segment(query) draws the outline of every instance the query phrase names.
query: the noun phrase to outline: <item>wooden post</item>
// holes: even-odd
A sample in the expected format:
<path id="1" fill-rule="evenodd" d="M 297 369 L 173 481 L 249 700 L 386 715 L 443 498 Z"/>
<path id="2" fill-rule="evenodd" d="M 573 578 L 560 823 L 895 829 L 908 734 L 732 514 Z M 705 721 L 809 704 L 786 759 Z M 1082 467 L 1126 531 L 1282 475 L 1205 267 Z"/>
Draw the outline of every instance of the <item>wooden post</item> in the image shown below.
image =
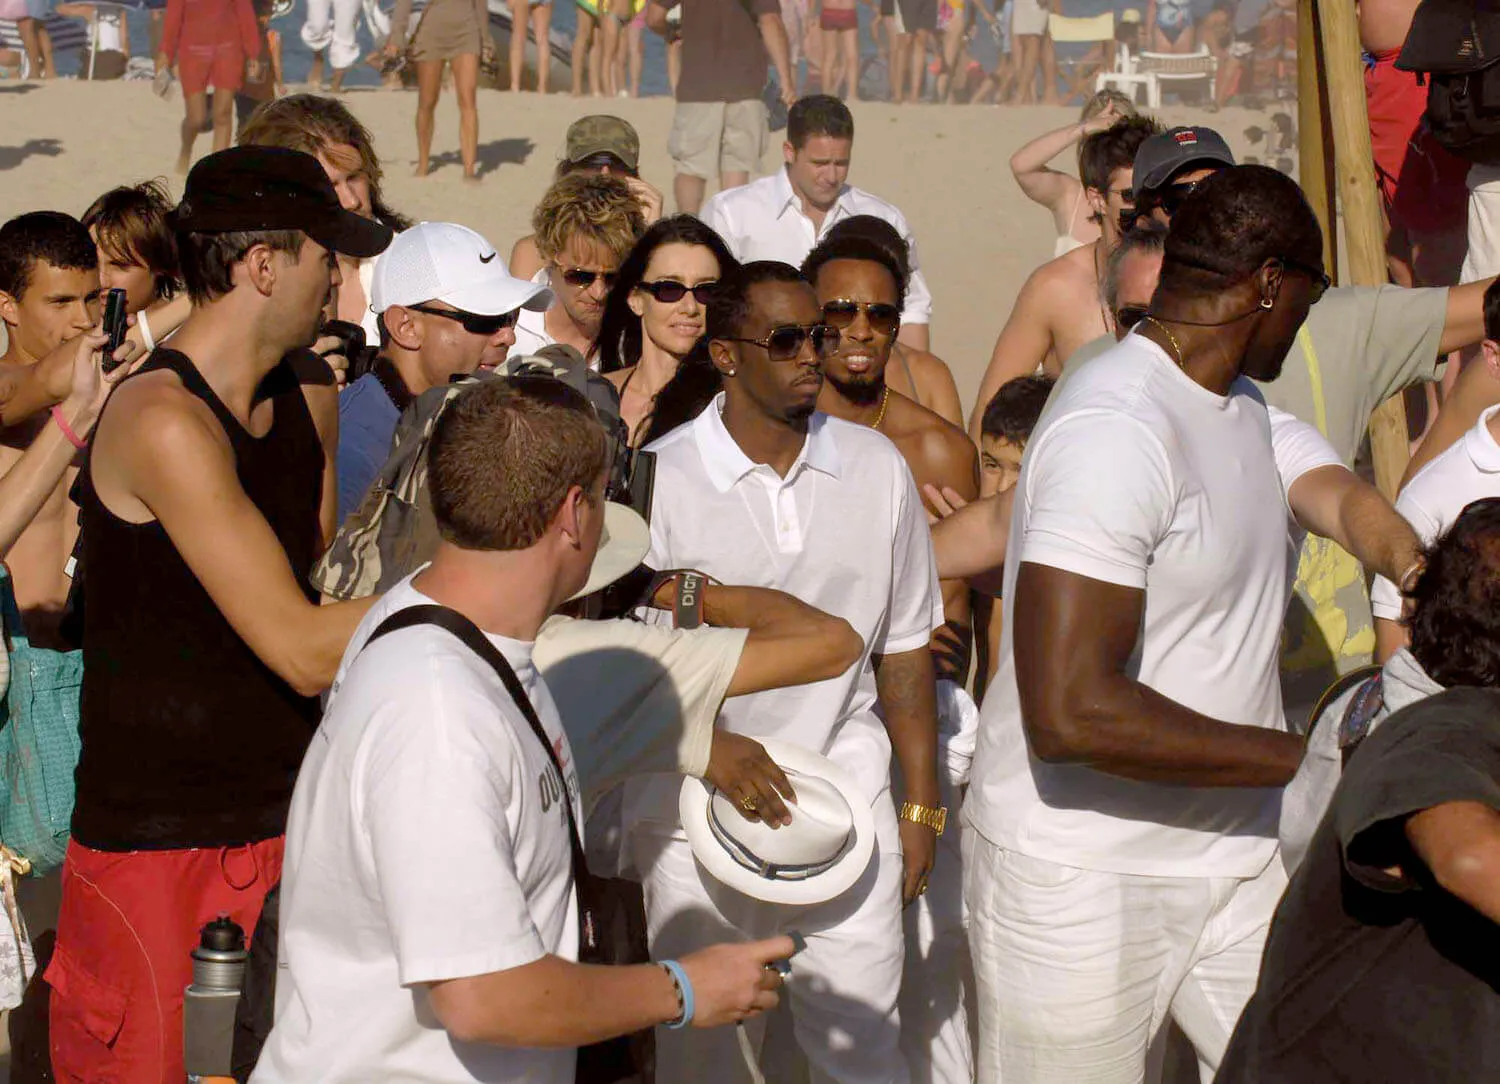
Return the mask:
<path id="1" fill-rule="evenodd" d="M 1332 132 L 1324 70 L 1316 0 L 1298 0 L 1298 125 L 1300 183 L 1324 230 L 1324 268 L 1335 281 L 1339 281 L 1334 162 L 1329 151 L 1332 145 Z"/>
<path id="2" fill-rule="evenodd" d="M 1331 118 L 1336 165 L 1349 267 L 1348 284 L 1377 286 L 1388 282 L 1383 216 L 1375 180 L 1373 158 L 1364 91 L 1360 44 L 1354 5 L 1347 0 L 1316 0 L 1321 48 L 1310 58 L 1299 57 L 1299 66 L 1321 59 Z M 1377 486 L 1393 500 L 1409 456 L 1405 409 L 1399 395 L 1380 405 L 1371 417 L 1370 435 Z"/>

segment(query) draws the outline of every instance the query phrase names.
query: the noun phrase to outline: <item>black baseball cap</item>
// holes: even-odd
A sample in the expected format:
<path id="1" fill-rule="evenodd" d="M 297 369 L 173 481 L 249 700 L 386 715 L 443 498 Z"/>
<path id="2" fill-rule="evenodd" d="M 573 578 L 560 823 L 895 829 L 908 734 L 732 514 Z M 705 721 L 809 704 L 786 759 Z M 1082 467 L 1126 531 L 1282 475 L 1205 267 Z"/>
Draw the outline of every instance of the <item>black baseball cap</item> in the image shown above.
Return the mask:
<path id="1" fill-rule="evenodd" d="M 240 146 L 213 153 L 198 161 L 187 177 L 183 197 L 176 210 L 176 229 L 196 233 L 218 233 L 236 231 L 301 230 L 323 247 L 354 258 L 375 257 L 387 247 L 394 235 L 389 227 L 344 209 L 318 160 L 306 153 L 278 147 Z"/>
<path id="2" fill-rule="evenodd" d="M 1140 191 L 1161 188 L 1176 174 L 1191 166 L 1203 168 L 1213 165 L 1235 166 L 1235 158 L 1220 134 L 1207 127 L 1173 127 L 1148 138 L 1139 147 L 1133 164 L 1132 187 L 1138 198 Z"/>

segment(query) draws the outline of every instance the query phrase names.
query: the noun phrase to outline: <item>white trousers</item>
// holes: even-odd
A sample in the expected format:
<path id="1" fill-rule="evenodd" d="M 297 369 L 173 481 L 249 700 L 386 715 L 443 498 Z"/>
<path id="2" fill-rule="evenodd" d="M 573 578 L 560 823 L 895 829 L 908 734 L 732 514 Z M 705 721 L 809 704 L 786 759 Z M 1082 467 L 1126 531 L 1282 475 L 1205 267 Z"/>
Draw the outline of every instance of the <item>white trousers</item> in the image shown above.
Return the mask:
<path id="1" fill-rule="evenodd" d="M 900 854 L 876 854 L 858 883 L 836 901 L 809 907 L 781 906 L 754 900 L 721 885 L 697 865 L 687 842 L 636 832 L 632 840 L 633 856 L 643 882 L 652 957 L 677 958 L 716 942 L 758 939 L 793 932 L 801 935 L 806 945 L 792 960 L 792 973 L 783 992 L 783 1004 L 789 1004 L 795 1038 L 815 1084 L 907 1084 L 909 1078 L 899 1048 L 900 1021 L 897 1008 L 903 956 L 900 898 L 903 867 Z M 738 1084 L 750 1080 L 735 1027 L 709 1029 L 656 1030 L 656 1080 L 661 1084 Z M 761 1018 L 743 1025 L 753 1051 L 760 1054 L 767 1023 Z M 782 1079 L 766 1069 L 767 1081 Z M 762 1063 L 776 1063 L 775 1057 L 761 1057 Z"/>
<path id="2" fill-rule="evenodd" d="M 913 1084 L 970 1084 L 975 1079 L 972 1043 L 973 977 L 964 907 L 959 818 L 952 815 L 940 841 L 927 892 L 904 911 L 905 966 L 900 995 L 901 1043 Z M 943 803 L 956 812 L 962 802 L 957 790 L 944 780 Z"/>
<path id="3" fill-rule="evenodd" d="M 357 23 L 362 7 L 362 0 L 308 0 L 306 20 L 301 31 L 301 39 L 314 53 L 329 49 L 329 62 L 335 70 L 349 68 L 360 59 L 360 51 L 356 34 Z"/>
<path id="4" fill-rule="evenodd" d="M 1254 989 L 1269 922 L 1287 882 L 1278 856 L 1255 878 L 1172 878 L 1123 875 L 1070 868 L 1001 849 L 972 831 L 966 833 L 966 889 L 979 1011 L 978 1080 L 984 1084 L 1131 1084 L 1159 1078 L 1165 1022 L 1170 1014 L 1196 1048 L 1202 1080 L 1211 1081 L 1240 1013 Z"/>

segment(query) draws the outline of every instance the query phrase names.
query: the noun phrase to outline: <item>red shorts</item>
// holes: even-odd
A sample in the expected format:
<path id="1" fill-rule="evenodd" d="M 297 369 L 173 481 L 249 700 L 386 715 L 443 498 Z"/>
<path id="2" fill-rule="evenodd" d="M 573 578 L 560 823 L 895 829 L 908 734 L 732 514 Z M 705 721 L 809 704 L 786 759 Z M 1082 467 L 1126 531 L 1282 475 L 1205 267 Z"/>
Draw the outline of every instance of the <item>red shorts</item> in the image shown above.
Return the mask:
<path id="1" fill-rule="evenodd" d="M 191 955 L 203 925 L 226 913 L 251 936 L 267 892 L 281 877 L 284 836 L 238 847 L 165 851 L 101 852 L 70 841 L 62 871 L 62 897 L 54 954 L 44 977 L 50 988 L 50 1048 L 55 1079 L 63 1084 L 116 1080 L 142 1084 L 182 1084 L 185 1076 L 182 1033 L 184 989 L 191 981 Z"/>
<path id="2" fill-rule="evenodd" d="M 857 11 L 852 8 L 829 8 L 825 6 L 822 10 L 820 16 L 820 29 L 833 31 L 842 30 L 858 30 L 858 18 Z"/>
<path id="3" fill-rule="evenodd" d="M 1465 229 L 1468 198 L 1466 179 L 1470 163 L 1453 155 L 1435 142 L 1421 124 L 1427 97 L 1426 87 L 1418 85 L 1415 74 L 1394 68 L 1397 52 L 1379 54 L 1365 71 L 1367 105 L 1377 179 L 1391 223 L 1419 233 Z"/>
<path id="4" fill-rule="evenodd" d="M 244 82 L 245 56 L 237 41 L 204 46 L 182 45 L 177 58 L 177 74 L 184 96 L 202 93 L 211 85 L 216 91 L 233 92 L 240 90 Z"/>

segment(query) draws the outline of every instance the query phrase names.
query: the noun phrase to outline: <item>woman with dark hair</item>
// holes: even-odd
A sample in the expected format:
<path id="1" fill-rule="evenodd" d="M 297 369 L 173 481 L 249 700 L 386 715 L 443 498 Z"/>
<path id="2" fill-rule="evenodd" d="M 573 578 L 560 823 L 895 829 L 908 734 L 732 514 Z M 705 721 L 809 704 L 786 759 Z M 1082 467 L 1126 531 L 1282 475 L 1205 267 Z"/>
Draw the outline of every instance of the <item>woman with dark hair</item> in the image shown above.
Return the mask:
<path id="1" fill-rule="evenodd" d="M 608 297 L 595 347 L 602 370 L 620 391 L 622 418 L 630 429 L 632 444 L 638 445 L 656 406 L 659 393 L 671 382 L 686 358 L 695 350 L 705 331 L 707 307 L 719 280 L 737 264 L 720 235 L 691 215 L 678 215 L 659 221 L 644 233 L 619 268 L 617 279 Z"/>
<path id="2" fill-rule="evenodd" d="M 113 188 L 94 201 L 81 218 L 99 252 L 100 285 L 103 289 L 124 288 L 127 296 L 127 313 L 133 314 L 174 296 L 179 287 L 176 248 L 169 217 L 174 205 L 160 181 L 147 181 L 136 185 Z"/>

